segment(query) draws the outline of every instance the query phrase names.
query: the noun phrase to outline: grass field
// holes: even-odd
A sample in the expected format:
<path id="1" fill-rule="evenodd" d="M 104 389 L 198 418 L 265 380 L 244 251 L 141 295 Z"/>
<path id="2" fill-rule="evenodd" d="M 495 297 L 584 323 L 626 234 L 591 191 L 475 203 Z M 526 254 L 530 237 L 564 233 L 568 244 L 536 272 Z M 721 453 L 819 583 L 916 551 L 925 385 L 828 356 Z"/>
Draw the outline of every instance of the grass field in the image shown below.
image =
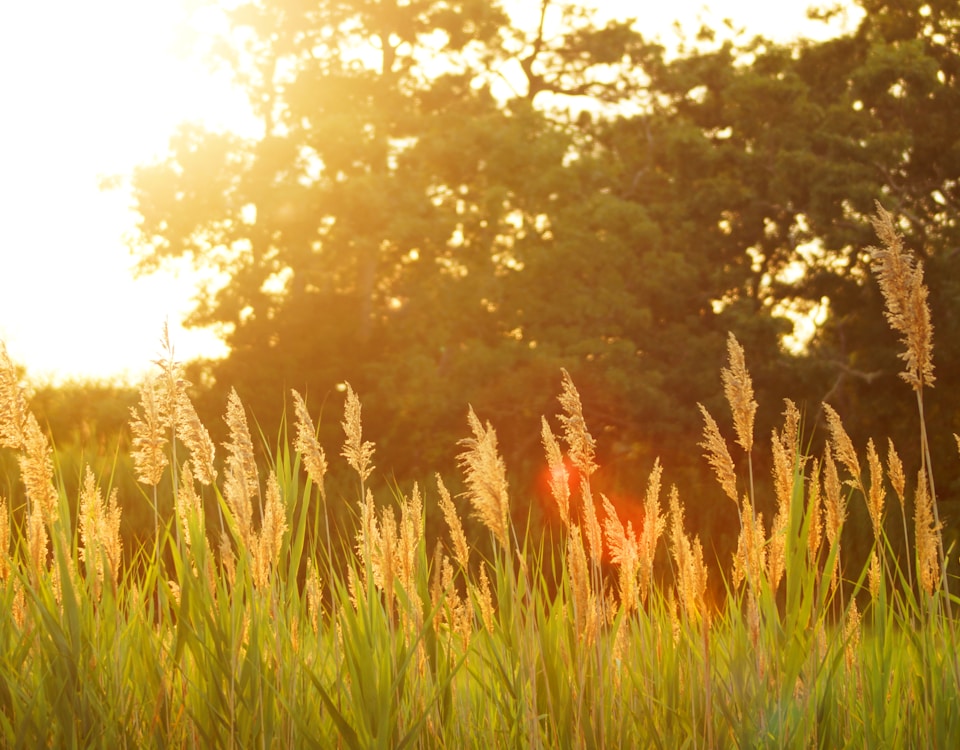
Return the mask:
<path id="1" fill-rule="evenodd" d="M 360 399 L 347 386 L 340 453 L 328 459 L 303 398 L 293 392 L 292 440 L 280 435 L 265 473 L 258 466 L 245 410 L 234 392 L 225 409 L 231 436 L 222 462 L 191 404 L 172 350 L 145 384 L 131 420 L 133 462 L 154 519 L 154 538 L 138 550 L 121 550 L 120 507 L 109 477 L 85 472 L 78 498 L 63 491 L 54 453 L 27 404 L 6 351 L 0 346 L 0 447 L 15 456 L 28 502 L 24 509 L 0 504 L 0 734 L 5 747 L 440 747 L 594 748 L 616 747 L 960 747 L 960 669 L 955 596 L 951 595 L 923 416 L 923 391 L 934 383 L 932 335 L 921 268 L 904 252 L 890 216 L 880 209 L 875 223 L 883 246 L 871 252 L 891 324 L 904 338 L 904 396 L 918 399 L 923 466 L 903 468 L 893 444 L 853 446 L 837 413 L 825 404 L 829 444 L 808 449 L 797 407 L 786 401 L 782 428 L 771 437 L 777 512 L 771 520 L 756 513 L 752 471 L 754 397 L 745 353 L 731 334 L 720 377 L 736 429 L 728 441 L 704 407 L 702 451 L 717 476 L 722 500 L 741 520 L 738 551 L 722 579 L 709 581 L 700 540 L 685 531 L 683 498 L 666 486 L 659 462 L 648 477 L 641 527 L 621 523 L 610 500 L 591 489 L 596 454 L 575 383 L 562 371 L 559 414 L 543 421 L 541 437 L 562 532 L 559 544 L 533 538 L 511 522 L 509 487 L 494 428 L 470 410 L 458 452 L 465 492 L 452 497 L 439 475 L 430 486 L 399 489 L 391 504 L 376 504 L 368 487 L 376 447 L 363 439 Z M 866 503 L 874 534 L 874 548 L 864 569 L 845 567 L 840 534 L 850 503 Z M 355 534 L 345 541 L 331 533 L 325 488 L 329 471 L 355 475 Z M 895 556 L 887 536 L 887 504 L 899 504 L 911 554 Z M 469 544 L 461 518 L 472 513 L 490 536 L 487 555 Z M 159 512 L 157 492 L 170 486 L 176 500 L 169 518 Z M 427 518 L 444 524 L 440 539 L 426 538 Z M 730 445 L 749 470 L 738 478 Z"/>

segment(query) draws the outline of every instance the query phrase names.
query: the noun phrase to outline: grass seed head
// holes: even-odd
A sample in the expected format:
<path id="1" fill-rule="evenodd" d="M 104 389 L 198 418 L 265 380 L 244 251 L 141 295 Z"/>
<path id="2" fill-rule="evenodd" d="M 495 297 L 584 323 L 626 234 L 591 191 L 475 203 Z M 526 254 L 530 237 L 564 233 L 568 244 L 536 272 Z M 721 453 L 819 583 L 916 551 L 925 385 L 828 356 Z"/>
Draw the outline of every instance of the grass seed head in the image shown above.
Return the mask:
<path id="1" fill-rule="evenodd" d="M 0 582 L 8 581 L 11 570 L 10 559 L 10 518 L 8 506 L 6 499 L 0 495 Z"/>
<path id="2" fill-rule="evenodd" d="M 177 393 L 176 420 L 176 434 L 190 452 L 193 459 L 196 477 L 203 485 L 210 485 L 215 481 L 217 473 L 214 467 L 215 447 L 206 428 L 201 422 L 191 401 L 185 390 L 189 384 L 184 381 L 179 381 L 179 389 Z"/>
<path id="3" fill-rule="evenodd" d="M 888 445 L 887 474 L 893 488 L 900 504 L 902 510 L 905 506 L 905 486 L 906 482 L 902 462 L 897 452 L 893 440 L 888 438 Z M 960 445 L 960 439 L 958 439 L 958 445 Z"/>
<path id="4" fill-rule="evenodd" d="M 566 527 L 570 524 L 569 511 L 570 499 L 569 472 L 565 463 L 558 443 L 546 419 L 541 416 L 541 436 L 546 455 L 549 475 L 549 484 L 552 495 L 556 503 L 561 520 Z"/>
<path id="5" fill-rule="evenodd" d="M 495 614 L 490 582 L 486 572 L 486 564 L 480 565 L 479 580 L 478 601 L 482 622 L 488 633 L 493 634 L 494 630 Z"/>
<path id="6" fill-rule="evenodd" d="M 829 404 L 823 403 L 823 409 L 827 420 L 833 451 L 837 460 L 845 466 L 857 486 L 862 488 L 861 479 L 861 467 L 853 444 L 842 423 L 840 416 Z"/>
<path id="7" fill-rule="evenodd" d="M 504 463 L 498 452 L 496 434 L 489 422 L 484 427 L 470 406 L 467 419 L 474 437 L 459 441 L 465 450 L 457 457 L 465 476 L 466 490 L 464 494 L 469 498 L 476 516 L 493 534 L 503 548 L 509 550 L 509 514 L 508 487 Z"/>
<path id="8" fill-rule="evenodd" d="M 883 526 L 883 516 L 885 493 L 883 486 L 883 468 L 872 438 L 867 443 L 867 456 L 870 484 L 867 499 L 867 505 L 873 528 L 875 540 L 879 543 Z"/>
<path id="9" fill-rule="evenodd" d="M 361 403 L 357 395 L 353 390 L 349 383 L 346 383 L 346 395 L 344 419 L 342 423 L 346 438 L 341 455 L 345 457 L 350 465 L 360 476 L 361 482 L 365 482 L 375 468 L 371 462 L 375 450 L 374 443 L 362 441 Z"/>
<path id="10" fill-rule="evenodd" d="M 562 373 L 562 390 L 559 399 L 563 413 L 559 416 L 564 432 L 564 439 L 568 448 L 568 454 L 571 460 L 583 477 L 589 477 L 598 467 L 594 460 L 595 454 L 595 440 L 588 431 L 583 414 L 580 396 L 568 372 L 563 368 Z"/>
<path id="11" fill-rule="evenodd" d="M 228 427 L 230 438 L 224 445 L 227 452 L 226 471 L 234 477 L 234 482 L 241 484 L 247 503 L 260 496 L 260 483 L 250 431 L 243 406 L 235 389 L 231 388 L 228 398 L 224 420 Z"/>
<path id="12" fill-rule="evenodd" d="M 439 505 L 449 531 L 454 556 L 463 571 L 468 570 L 469 556 L 469 548 L 459 515 L 450 495 L 439 474 L 435 476 L 439 493 Z"/>
<path id="13" fill-rule="evenodd" d="M 906 362 L 906 369 L 900 376 L 915 390 L 919 391 L 925 386 L 932 386 L 935 381 L 932 358 L 933 345 L 932 341 L 933 329 L 928 302 L 928 291 L 923 281 L 923 263 L 915 262 L 903 246 L 902 240 L 895 227 L 893 217 L 878 203 L 876 216 L 871 220 L 883 247 L 868 247 L 874 263 L 874 272 L 885 302 L 885 315 L 891 328 L 901 335 L 901 341 L 907 349 L 898 356 Z"/>
<path id="14" fill-rule="evenodd" d="M 819 551 L 822 543 L 823 529 L 823 521 L 820 472 L 820 462 L 814 458 L 808 486 L 808 496 L 807 505 L 810 518 L 807 543 L 810 561 L 815 563 L 819 555 Z"/>
<path id="15" fill-rule="evenodd" d="M 914 519 L 917 561 L 920 581 L 923 588 L 928 595 L 932 595 L 939 582 L 940 577 L 939 554 L 939 536 L 940 530 L 934 522 L 932 500 L 925 473 L 922 469 L 918 474 L 918 481 L 915 500 L 915 508 Z"/>
<path id="16" fill-rule="evenodd" d="M 22 452 L 18 459 L 21 472 L 21 478 L 30 502 L 39 507 L 47 524 L 52 526 L 58 515 L 59 494 L 54 483 L 54 470 L 52 452 L 48 439 L 41 429 L 34 415 L 28 411 L 25 425 Z"/>
<path id="17" fill-rule="evenodd" d="M 167 439 L 164 428 L 164 420 L 160 407 L 157 380 L 154 376 L 148 376 L 141 385 L 139 410 L 131 407 L 131 420 L 130 424 L 132 436 L 131 454 L 137 471 L 139 481 L 150 486 L 157 486 L 168 462 L 165 450 Z"/>
<path id="18" fill-rule="evenodd" d="M 728 368 L 723 368 L 721 373 L 724 393 L 732 412 L 737 441 L 747 454 L 751 452 L 753 441 L 754 418 L 758 405 L 754 398 L 752 380 L 746 367 L 744 351 L 732 332 L 728 334 Z"/>
<path id="19" fill-rule="evenodd" d="M 325 497 L 324 478 L 328 467 L 324 451 L 316 437 L 316 430 L 303 399 L 296 390 L 292 390 L 295 408 L 297 431 L 295 448 L 301 455 L 307 472 L 313 483 L 320 487 L 321 497 Z"/>
<path id="20" fill-rule="evenodd" d="M 721 435 L 717 424 L 704 406 L 697 403 L 704 419 L 704 440 L 698 445 L 707 451 L 704 455 L 713 469 L 717 479 L 727 496 L 735 503 L 739 503 L 736 486 L 736 476 L 734 464 L 725 441 Z"/>
<path id="21" fill-rule="evenodd" d="M 7 447 L 18 451 L 23 445 L 25 425 L 28 411 L 26 397 L 20 384 L 17 371 L 7 352 L 5 344 L 0 340 L 0 447 Z"/>

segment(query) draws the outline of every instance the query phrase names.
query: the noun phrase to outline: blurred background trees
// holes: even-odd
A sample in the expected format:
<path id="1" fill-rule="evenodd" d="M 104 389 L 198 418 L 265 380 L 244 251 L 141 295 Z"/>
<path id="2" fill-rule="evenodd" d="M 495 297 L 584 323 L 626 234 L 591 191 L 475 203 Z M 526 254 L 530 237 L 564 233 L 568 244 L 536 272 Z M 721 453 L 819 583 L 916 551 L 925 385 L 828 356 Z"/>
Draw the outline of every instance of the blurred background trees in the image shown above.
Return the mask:
<path id="1" fill-rule="evenodd" d="M 854 32 L 828 41 L 781 44 L 758 38 L 721 39 L 706 28 L 678 54 L 645 37 L 641 20 L 605 21 L 563 0 L 543 0 L 530 18 L 511 15 L 512 5 L 484 0 L 262 0 L 236 9 L 231 33 L 210 52 L 246 92 L 263 130 L 250 140 L 185 124 L 172 139 L 167 159 L 138 169 L 133 179 L 140 225 L 134 245 L 143 273 L 183 256 L 211 272 L 190 323 L 218 330 L 231 349 L 228 358 L 191 365 L 205 422 L 216 432 L 229 387 L 235 387 L 268 436 L 276 435 L 288 389 L 298 388 L 321 419 L 321 440 L 332 447 L 341 441 L 339 385 L 348 380 L 364 400 L 365 434 L 375 441 L 381 478 L 422 479 L 453 467 L 468 402 L 497 428 L 508 465 L 516 474 L 518 512 L 525 514 L 541 463 L 539 418 L 555 414 L 561 366 L 577 382 L 604 467 L 598 478 L 612 494 L 639 493 L 656 456 L 682 491 L 693 525 L 720 549 L 735 533 L 736 521 L 718 499 L 699 451 L 699 400 L 729 429 L 720 383 L 727 331 L 733 331 L 745 348 L 761 406 L 758 438 L 768 435 L 788 396 L 803 406 L 808 436 L 818 427 L 822 399 L 836 406 L 858 447 L 890 435 L 911 466 L 918 466 L 916 403 L 899 377 L 898 345 L 884 320 L 866 249 L 876 241 L 868 220 L 877 199 L 898 217 L 907 243 L 924 261 L 933 312 L 938 387 L 926 397 L 945 517 L 955 519 L 960 490 L 953 432 L 960 432 L 957 388 L 960 267 L 957 214 L 960 168 L 960 12 L 955 3 L 860 0 L 866 15 Z M 800 343 L 790 338 L 797 315 L 817 323 Z M 768 465 L 761 448 L 754 465 L 762 482 Z"/>

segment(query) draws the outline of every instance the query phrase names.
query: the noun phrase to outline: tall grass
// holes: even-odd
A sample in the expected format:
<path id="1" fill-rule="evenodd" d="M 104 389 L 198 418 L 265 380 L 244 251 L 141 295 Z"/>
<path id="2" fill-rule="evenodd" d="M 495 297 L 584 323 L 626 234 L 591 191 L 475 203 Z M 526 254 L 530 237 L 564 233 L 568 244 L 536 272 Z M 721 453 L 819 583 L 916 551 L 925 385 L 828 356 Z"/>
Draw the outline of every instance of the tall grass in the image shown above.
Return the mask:
<path id="1" fill-rule="evenodd" d="M 132 419 L 133 457 L 144 492 L 136 501 L 153 506 L 154 539 L 121 556 L 117 496 L 88 470 L 76 498 L 66 495 L 47 439 L 31 416 L 5 350 L 0 346 L 0 446 L 16 457 L 28 502 L 15 513 L 0 499 L 0 737 L 8 747 L 628 747 L 956 747 L 960 741 L 960 686 L 953 612 L 929 452 L 911 483 L 891 443 L 884 463 L 872 441 L 858 452 L 834 409 L 824 407 L 831 439 L 811 456 L 797 407 L 786 401 L 783 427 L 771 436 L 775 498 L 764 504 L 753 494 L 754 398 L 745 353 L 731 334 L 721 377 L 748 476 L 738 476 L 727 441 L 706 409 L 702 448 L 741 527 L 737 552 L 721 580 L 710 583 L 700 540 L 685 531 L 683 502 L 675 488 L 662 491 L 663 469 L 657 461 L 647 482 L 641 528 L 621 522 L 612 503 L 590 485 L 597 458 L 574 381 L 561 372 L 558 431 L 544 418 L 541 434 L 561 525 L 559 545 L 533 538 L 511 522 L 509 486 L 494 427 L 469 410 L 459 456 L 465 493 L 453 498 L 438 475 L 435 486 L 398 489 L 388 503 L 377 503 L 368 486 L 376 447 L 363 439 L 360 398 L 347 386 L 340 462 L 329 463 L 304 400 L 294 392 L 295 441 L 282 430 L 266 467 L 258 467 L 243 405 L 233 392 L 225 409 L 230 438 L 218 473 L 212 444 L 195 414 L 169 341 L 155 377 L 147 379 Z M 906 257 L 890 216 L 881 210 L 876 223 L 885 249 L 875 252 L 892 324 L 906 339 L 906 380 L 918 395 L 921 446 L 928 445 L 922 414 L 923 389 L 933 383 L 929 327 L 921 270 Z M 840 545 L 849 504 L 866 502 L 874 532 L 872 556 L 861 570 L 846 568 Z M 888 497 L 913 517 L 913 543 L 908 560 L 897 557 L 886 533 Z M 351 502 L 356 514 L 351 538 L 334 538 L 328 519 L 330 502 Z M 329 470 L 353 472 L 356 496 L 327 498 L 325 482 Z M 489 545 L 468 540 L 461 518 L 469 511 L 490 534 Z M 161 485 L 174 494 L 172 512 L 162 512 L 156 497 Z M 426 517 L 444 522 L 442 537 L 426 539 Z M 769 524 L 757 509 L 776 507 Z"/>

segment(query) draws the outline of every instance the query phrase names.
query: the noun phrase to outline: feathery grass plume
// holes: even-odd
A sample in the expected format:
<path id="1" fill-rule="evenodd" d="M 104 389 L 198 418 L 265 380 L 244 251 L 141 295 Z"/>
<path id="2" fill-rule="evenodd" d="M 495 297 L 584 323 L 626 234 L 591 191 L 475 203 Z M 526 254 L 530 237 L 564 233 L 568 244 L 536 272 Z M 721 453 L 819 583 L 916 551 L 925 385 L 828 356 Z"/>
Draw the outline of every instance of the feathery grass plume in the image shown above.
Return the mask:
<path id="1" fill-rule="evenodd" d="M 363 484 L 375 468 L 372 464 L 371 460 L 375 450 L 374 443 L 362 441 L 361 404 L 359 399 L 348 382 L 346 385 L 346 395 L 344 420 L 342 424 L 346 437 L 341 455 L 345 457 L 350 465 L 358 474 Z"/>
<path id="2" fill-rule="evenodd" d="M 746 495 L 741 503 L 741 526 L 734 562 L 732 578 L 735 586 L 739 586 L 745 579 L 753 594 L 757 594 L 764 569 L 768 567 L 767 550 L 765 544 L 765 536 L 762 513 L 756 513 Z M 783 563 L 774 560 L 774 566 Z"/>
<path id="3" fill-rule="evenodd" d="M 486 572 L 486 568 L 485 564 L 481 564 L 479 574 L 478 601 L 482 622 L 488 633 L 492 634 L 494 630 L 494 617 L 495 613 L 490 582 Z"/>
<path id="4" fill-rule="evenodd" d="M 602 559 L 602 532 L 588 479 L 584 476 L 581 481 L 581 489 L 582 509 L 584 524 L 584 532 L 586 537 L 592 565 L 599 566 Z"/>
<path id="5" fill-rule="evenodd" d="M 879 542 L 882 530 L 885 493 L 882 482 L 883 474 L 882 465 L 872 438 L 868 440 L 867 451 L 868 468 L 870 479 L 870 484 L 867 499 L 867 504 L 876 542 Z"/>
<path id="6" fill-rule="evenodd" d="M 844 654 L 846 667 L 849 671 L 854 667 L 861 639 L 861 617 L 855 599 L 851 600 L 844 628 Z"/>
<path id="7" fill-rule="evenodd" d="M 46 436 L 41 429 L 34 415 L 28 411 L 25 424 L 22 451 L 18 459 L 21 472 L 21 478 L 29 501 L 39 507 L 47 524 L 52 525 L 57 518 L 59 495 L 53 481 L 54 473 L 52 450 Z"/>
<path id="8" fill-rule="evenodd" d="M 394 619 L 395 597 L 394 585 L 396 578 L 396 572 L 397 524 L 394 509 L 390 507 L 384 507 L 381 514 L 379 543 L 373 549 L 374 558 L 372 567 L 375 585 L 383 592 L 387 610 L 388 621 L 392 623 Z"/>
<path id="9" fill-rule="evenodd" d="M 939 548 L 939 539 L 940 529 L 934 520 L 932 509 L 932 499 L 929 491 L 925 472 L 921 470 L 918 475 L 918 484 L 916 489 L 914 518 L 917 566 L 920 583 L 928 595 L 932 595 L 940 579 Z"/>
<path id="10" fill-rule="evenodd" d="M 8 581 L 11 570 L 10 559 L 10 519 L 7 501 L 3 496 L 0 496 L 0 582 Z"/>
<path id="11" fill-rule="evenodd" d="M 958 448 L 958 452 L 960 452 L 960 435 L 954 433 L 954 436 L 957 443 Z"/>
<path id="12" fill-rule="evenodd" d="M 698 537 L 691 543 L 684 529 L 684 509 L 674 486 L 670 494 L 670 547 L 676 568 L 678 597 L 687 619 L 694 619 L 699 612 L 705 613 L 703 600 L 706 589 L 707 573 L 703 560 L 702 547 Z"/>
<path id="13" fill-rule="evenodd" d="M 846 501 L 842 494 L 842 487 L 830 447 L 826 445 L 824 459 L 824 494 L 825 516 L 825 531 L 828 543 L 832 550 L 835 546 L 837 551 L 834 557 L 832 569 L 828 571 L 831 589 L 835 587 L 838 582 L 839 562 L 840 557 L 839 550 L 841 531 L 846 518 Z"/>
<path id="14" fill-rule="evenodd" d="M 285 534 L 287 530 L 286 512 L 276 474 L 272 470 L 268 476 L 266 484 L 266 500 L 263 518 L 254 557 L 254 581 L 258 588 L 266 588 L 279 560 Z"/>
<path id="15" fill-rule="evenodd" d="M 504 463 L 498 452 L 496 434 L 489 422 L 484 427 L 470 406 L 467 419 L 474 437 L 459 441 L 466 449 L 457 457 L 464 473 L 467 490 L 463 494 L 468 497 L 473 507 L 475 515 L 492 533 L 505 550 L 509 549 L 509 515 L 508 488 Z"/>
<path id="16" fill-rule="evenodd" d="M 564 440 L 567 444 L 569 457 L 582 476 L 588 478 L 598 468 L 594 460 L 596 443 L 588 430 L 583 416 L 580 396 L 568 372 L 562 368 L 562 389 L 559 399 L 563 413 L 559 417 L 564 433 Z"/>
<path id="17" fill-rule="evenodd" d="M 117 503 L 118 488 L 113 489 L 107 502 L 104 501 L 91 469 L 87 465 L 82 485 L 79 504 L 80 560 L 84 563 L 88 578 L 93 582 L 95 599 L 99 599 L 99 594 L 106 575 L 110 576 L 110 581 L 115 585 L 118 580 L 121 557 L 121 543 L 119 530 L 121 517 L 121 513 Z"/>
<path id="18" fill-rule="evenodd" d="M 252 520 L 252 510 L 253 488 L 249 486 L 243 467 L 233 462 L 228 461 L 224 472 L 223 497 L 236 525 L 236 531 L 239 537 L 238 542 L 251 555 L 255 549 L 256 543 Z"/>
<path id="19" fill-rule="evenodd" d="M 820 464 L 818 459 L 813 459 L 813 463 L 808 487 L 807 500 L 808 513 L 810 518 L 807 542 L 810 562 L 815 563 L 819 555 L 819 551 L 822 544 L 823 530 L 823 517 L 820 474 Z"/>
<path id="20" fill-rule="evenodd" d="M 224 420 L 229 430 L 229 441 L 223 444 L 228 454 L 225 463 L 227 473 L 233 473 L 235 481 L 241 482 L 247 496 L 251 499 L 260 497 L 260 481 L 250 432 L 242 403 L 235 389 L 232 387 L 228 397 Z"/>
<path id="21" fill-rule="evenodd" d="M 455 574 L 454 569 L 447 556 L 443 554 L 441 558 L 440 577 L 440 593 L 438 597 L 442 596 L 445 606 L 443 613 L 444 619 L 451 633 L 460 636 L 464 649 L 468 647 L 473 632 L 472 611 L 467 607 L 467 602 L 462 599 L 455 583 Z"/>
<path id="22" fill-rule="evenodd" d="M 203 526 L 203 516 L 201 500 L 195 489 L 192 467 L 189 461 L 185 461 L 181 467 L 180 476 L 180 485 L 174 499 L 174 512 L 180 524 L 182 536 L 186 548 L 190 550 L 192 543 L 190 527 L 193 520 L 202 530 Z"/>
<path id="23" fill-rule="evenodd" d="M 45 573 L 47 569 L 48 545 L 49 540 L 42 510 L 38 504 L 34 504 L 28 514 L 26 535 L 27 547 L 27 552 L 32 565 L 32 573 L 37 577 Z"/>
<path id="24" fill-rule="evenodd" d="M 892 440 L 888 438 L 888 443 L 887 474 L 893 488 L 900 504 L 901 508 L 905 508 L 905 489 L 906 481 L 902 463 Z"/>
<path id="25" fill-rule="evenodd" d="M 372 492 L 368 489 L 359 504 L 359 526 L 357 531 L 355 548 L 359 564 L 359 569 L 361 578 L 360 582 L 365 590 L 368 584 L 367 575 L 367 568 L 373 571 L 376 560 L 375 551 L 380 542 L 380 532 L 376 515 L 375 504 Z"/>
<path id="26" fill-rule="evenodd" d="M 396 577 L 407 596 L 407 602 L 412 609 L 413 619 L 405 621 L 407 625 L 418 630 L 422 622 L 423 610 L 422 601 L 417 590 L 416 579 L 419 546 L 424 534 L 423 504 L 418 484 L 414 483 L 410 498 L 404 498 L 401 507 L 401 512 L 395 556 Z M 404 617 L 406 618 L 407 609 L 404 609 Z"/>
<path id="27" fill-rule="evenodd" d="M 541 436 L 546 455 L 549 474 L 549 484 L 552 495 L 557 504 L 561 520 L 565 526 L 569 526 L 569 507 L 570 501 L 569 472 L 563 459 L 560 447 L 545 417 L 541 417 Z"/>
<path id="28" fill-rule="evenodd" d="M 573 597 L 574 619 L 575 627 L 582 640 L 588 645 L 592 643 L 598 622 L 596 613 L 591 611 L 595 609 L 590 583 L 590 577 L 586 555 L 580 531 L 576 524 L 571 524 L 567 540 L 567 565 L 570 579 L 571 591 Z"/>
<path id="29" fill-rule="evenodd" d="M 168 462 L 165 450 L 167 440 L 164 430 L 164 419 L 157 390 L 157 379 L 153 376 L 147 376 L 141 386 L 139 411 L 134 407 L 130 407 L 131 419 L 130 425 L 132 434 L 131 454 L 137 471 L 139 481 L 144 484 L 156 487 Z"/>
<path id="30" fill-rule="evenodd" d="M 178 390 L 176 394 L 176 435 L 189 451 L 193 459 L 194 471 L 197 480 L 204 485 L 210 485 L 215 481 L 217 473 L 214 467 L 215 447 L 206 428 L 201 422 L 192 402 L 186 392 L 186 388 L 190 385 L 187 381 L 177 380 Z"/>
<path id="31" fill-rule="evenodd" d="M 314 633 L 318 632 L 319 625 L 322 608 L 322 580 L 317 566 L 313 558 L 308 558 L 307 562 L 305 580 L 305 596 L 309 621 Z"/>
<path id="32" fill-rule="evenodd" d="M 314 424 L 310 416 L 303 399 L 296 390 L 292 390 L 295 407 L 297 434 L 294 448 L 301 454 L 305 468 L 313 483 L 319 487 L 321 498 L 325 499 L 324 478 L 328 467 L 324 451 L 317 439 Z"/>
<path id="33" fill-rule="evenodd" d="M 772 525 L 767 561 L 768 576 L 772 589 L 776 591 L 784 571 L 786 537 L 791 505 L 795 472 L 794 468 L 798 437 L 799 415 L 794 404 L 787 398 L 785 414 L 785 424 L 781 433 L 774 429 L 771 442 L 773 463 L 772 471 L 778 507 Z"/>
<path id="34" fill-rule="evenodd" d="M 660 494 L 662 471 L 662 467 L 657 457 L 649 476 L 644 503 L 644 521 L 638 544 L 640 596 L 641 602 L 645 602 L 652 581 L 653 567 L 658 541 L 666 527 L 666 519 L 660 514 Z M 671 492 L 676 490 L 672 487 Z"/>
<path id="35" fill-rule="evenodd" d="M 28 410 L 26 398 L 20 385 L 16 369 L 7 352 L 5 344 L 0 340 L 0 447 L 7 447 L 17 450 L 21 448 L 24 440 L 24 431 Z"/>
<path id="36" fill-rule="evenodd" d="M 858 486 L 860 485 L 861 467 L 854 446 L 842 423 L 840 416 L 830 404 L 823 403 L 822 405 L 827 421 L 831 439 L 831 444 L 837 460 L 844 465 Z"/>
<path id="37" fill-rule="evenodd" d="M 708 452 L 704 455 L 713 469 L 718 480 L 725 493 L 735 504 L 739 505 L 736 487 L 736 476 L 734 464 L 725 441 L 721 435 L 718 426 L 708 411 L 702 404 L 697 403 L 704 419 L 704 441 L 698 444 Z"/>
<path id="38" fill-rule="evenodd" d="M 923 281 L 923 266 L 921 262 L 915 262 L 903 246 L 902 240 L 894 225 L 893 216 L 876 202 L 877 214 L 871 221 L 884 248 L 871 247 L 867 249 L 875 263 L 874 273 L 885 301 L 887 321 L 893 330 L 901 334 L 901 340 L 907 350 L 899 355 L 906 363 L 906 370 L 899 375 L 918 392 L 925 386 L 932 386 L 935 381 L 932 358 L 933 345 L 932 340 L 933 329 L 928 302 L 928 291 Z"/>
<path id="39" fill-rule="evenodd" d="M 601 494 L 605 515 L 603 526 L 611 562 L 618 566 L 618 584 L 621 606 L 624 612 L 629 613 L 636 607 L 638 598 L 637 577 L 639 562 L 638 540 L 630 522 L 624 527 L 618 517 L 614 506 L 606 495 Z M 615 608 L 611 607 L 609 611 L 614 612 Z"/>
<path id="40" fill-rule="evenodd" d="M 727 343 L 729 367 L 721 370 L 724 393 L 732 412 L 737 441 L 747 454 L 752 451 L 754 420 L 758 405 L 754 398 L 752 380 L 746 368 L 744 351 L 732 332 L 730 332 Z"/>
<path id="41" fill-rule="evenodd" d="M 438 473 L 436 479 L 440 499 L 439 504 L 449 531 L 454 556 L 463 571 L 467 571 L 469 558 L 469 548 L 460 518 L 450 495 Z"/>

